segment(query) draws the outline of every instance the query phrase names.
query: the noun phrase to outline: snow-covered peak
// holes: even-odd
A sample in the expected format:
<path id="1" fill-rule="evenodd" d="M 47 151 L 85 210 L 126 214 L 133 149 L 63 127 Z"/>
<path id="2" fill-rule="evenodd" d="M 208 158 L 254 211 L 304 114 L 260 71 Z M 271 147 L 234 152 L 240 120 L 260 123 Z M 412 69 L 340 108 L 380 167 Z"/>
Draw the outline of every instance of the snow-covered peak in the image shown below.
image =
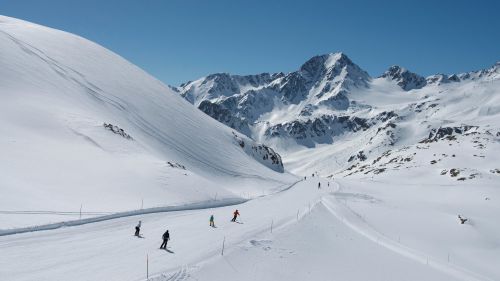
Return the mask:
<path id="1" fill-rule="evenodd" d="M 468 79 L 472 80 L 489 81 L 499 77 L 499 62 L 487 69 L 460 75 L 438 74 L 425 78 L 397 65 L 392 66 L 378 79 L 373 79 L 342 52 L 315 56 L 308 60 L 295 71 L 285 74 L 271 75 L 261 84 L 256 82 L 250 89 L 248 82 L 231 79 L 237 89 L 228 95 L 220 89 L 207 91 L 200 87 L 195 90 L 206 99 L 197 107 L 210 116 L 244 134 L 267 144 L 286 154 L 292 151 L 334 143 L 344 136 L 355 135 L 363 135 L 363 131 L 371 131 L 366 138 L 370 147 L 376 148 L 395 145 L 400 141 L 398 133 L 399 121 L 412 119 L 417 115 L 434 114 L 442 107 L 438 102 L 442 97 L 429 97 L 444 91 L 456 91 L 472 85 L 468 83 L 456 83 Z M 499 111 L 494 105 L 480 110 L 483 116 Z M 434 122 L 423 117 L 417 122 Z M 411 90 L 411 94 L 405 95 L 400 94 Z M 425 103 L 419 99 L 429 99 Z"/>
<path id="2" fill-rule="evenodd" d="M 497 74 L 500 74 L 500 61 L 498 61 L 491 66 L 491 67 L 478 71 L 476 71 L 476 73 L 480 73 L 484 75 L 489 76 Z"/>
<path id="3" fill-rule="evenodd" d="M 344 76 L 349 76 L 355 80 L 366 81 L 370 78 L 368 74 L 358 66 L 352 62 L 350 58 L 342 52 L 333 53 L 315 56 L 308 60 L 300 67 L 299 72 L 306 80 L 315 81 L 323 79 L 331 80 L 340 75 L 344 69 Z"/>
<path id="4" fill-rule="evenodd" d="M 319 116 L 331 111 L 347 111 L 351 104 L 349 97 L 351 90 L 367 88 L 371 80 L 369 74 L 358 66 L 344 53 L 340 52 L 314 56 L 301 65 L 298 70 L 286 74 L 282 73 L 250 75 L 243 76 L 224 73 L 212 74 L 194 81 L 183 84 L 177 89 L 180 95 L 204 112 L 221 122 L 249 136 L 260 138 L 251 132 L 257 127 L 255 121 L 270 127 L 278 122 L 289 122 L 300 119 L 306 116 Z M 261 133 L 265 131 L 264 127 L 260 129 Z"/>
<path id="5" fill-rule="evenodd" d="M 349 58 L 342 53 L 329 53 L 331 54 L 318 55 L 313 57 L 308 60 L 301 66 L 299 70 L 304 77 L 308 77 L 313 78 L 325 74 L 327 70 L 332 68 L 336 66 L 342 67 L 352 63 Z"/>
<path id="6" fill-rule="evenodd" d="M 380 77 L 389 79 L 395 81 L 403 90 L 408 91 L 414 89 L 419 89 L 425 86 L 426 82 L 425 78 L 406 69 L 396 65 L 392 65 L 388 70 L 383 73 Z"/>
<path id="7" fill-rule="evenodd" d="M 177 92 L 181 92 L 181 96 L 197 106 L 198 106 L 205 100 L 217 99 L 221 97 L 229 97 L 233 95 L 240 94 L 250 90 L 259 88 L 284 75 L 283 73 L 270 74 L 268 73 L 263 73 L 255 75 L 232 75 L 228 73 L 215 73 L 201 78 L 194 81 L 187 82 L 182 84 L 177 88 Z"/>
<path id="8" fill-rule="evenodd" d="M 439 85 L 448 83 L 453 82 L 458 82 L 461 80 L 460 77 L 454 74 L 452 75 L 450 75 L 439 73 L 427 77 L 426 79 L 426 83 L 429 85 Z M 462 77 L 465 78 L 465 77 L 466 76 Z"/>
<path id="9" fill-rule="evenodd" d="M 458 74 L 453 74 L 449 75 L 440 73 L 438 74 L 432 75 L 426 78 L 427 84 L 432 85 L 439 85 L 454 82 L 468 81 L 479 80 L 481 79 L 486 81 L 490 81 L 500 79 L 500 60 L 490 67 L 476 71 L 467 72 Z"/>
<path id="10" fill-rule="evenodd" d="M 323 106 L 328 108 L 345 110 L 349 104 L 345 95 L 353 87 L 366 87 L 371 78 L 368 73 L 355 64 L 343 53 L 331 53 L 312 57 L 301 66 L 299 70 L 288 74 L 279 82 L 279 91 L 282 95 L 281 99 L 284 103 L 293 104 L 302 104 L 302 107 L 307 108 L 318 106 Z"/>

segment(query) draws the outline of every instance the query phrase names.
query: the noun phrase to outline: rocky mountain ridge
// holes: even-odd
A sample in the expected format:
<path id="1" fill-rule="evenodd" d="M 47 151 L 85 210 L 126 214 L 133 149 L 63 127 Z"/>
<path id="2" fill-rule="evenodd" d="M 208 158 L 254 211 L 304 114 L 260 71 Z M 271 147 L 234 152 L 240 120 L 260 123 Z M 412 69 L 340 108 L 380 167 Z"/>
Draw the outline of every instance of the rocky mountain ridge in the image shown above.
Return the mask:
<path id="1" fill-rule="evenodd" d="M 348 142 L 360 143 L 358 148 L 350 147 L 339 154 L 335 152 L 335 158 L 340 166 L 350 164 L 363 158 L 378 155 L 390 147 L 397 146 L 405 142 L 415 144 L 441 126 L 456 122 L 460 125 L 460 113 L 471 109 L 467 105 L 456 107 L 459 92 L 462 96 L 459 103 L 463 104 L 467 100 L 472 99 L 473 89 L 487 92 L 495 92 L 500 76 L 500 62 L 483 70 L 451 75 L 439 74 L 424 77 L 399 66 L 392 66 L 379 77 L 373 78 L 343 53 L 335 53 L 312 57 L 297 70 L 289 73 L 266 73 L 242 76 L 223 73 L 210 75 L 191 82 L 185 83 L 175 89 L 179 94 L 211 117 L 246 135 L 279 151 L 284 157 L 284 163 L 294 160 L 287 160 L 298 151 L 305 151 L 333 144 L 341 146 Z M 483 103 L 476 106 L 484 112 L 476 114 L 495 115 L 500 111 L 494 104 L 486 108 Z M 415 140 L 408 141 L 408 131 L 414 131 Z M 496 99 L 489 93 L 484 98 L 489 100 Z M 450 111 L 453 118 L 444 113 Z M 480 124 L 466 122 L 473 126 Z M 447 93 L 446 97 L 441 95 Z"/>

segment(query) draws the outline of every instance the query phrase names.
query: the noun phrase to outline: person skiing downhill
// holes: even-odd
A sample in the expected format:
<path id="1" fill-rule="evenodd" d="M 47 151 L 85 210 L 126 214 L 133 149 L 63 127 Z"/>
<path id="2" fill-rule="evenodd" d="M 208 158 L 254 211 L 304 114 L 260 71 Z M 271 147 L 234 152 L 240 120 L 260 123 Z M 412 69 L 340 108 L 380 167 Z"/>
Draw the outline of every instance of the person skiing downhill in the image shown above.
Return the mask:
<path id="1" fill-rule="evenodd" d="M 319 181 L 318 185 L 318 189 L 322 188 L 321 187 L 321 183 Z"/>
<path id="2" fill-rule="evenodd" d="M 138 237 L 140 236 L 140 231 L 141 223 L 142 223 L 140 220 L 138 224 L 135 228 L 135 233 L 134 235 Z"/>
<path id="3" fill-rule="evenodd" d="M 234 215 L 231 221 L 234 222 L 236 222 L 237 216 L 241 215 L 240 214 L 238 210 L 237 210 L 232 214 Z"/>
<path id="4" fill-rule="evenodd" d="M 163 242 L 160 247 L 160 249 L 166 249 L 167 245 L 167 243 L 170 239 L 169 230 L 168 230 L 163 234 L 162 239 L 163 237 Z"/>
<path id="5" fill-rule="evenodd" d="M 210 218 L 210 225 L 211 227 L 215 227 L 214 220 L 214 215 L 212 214 Z"/>

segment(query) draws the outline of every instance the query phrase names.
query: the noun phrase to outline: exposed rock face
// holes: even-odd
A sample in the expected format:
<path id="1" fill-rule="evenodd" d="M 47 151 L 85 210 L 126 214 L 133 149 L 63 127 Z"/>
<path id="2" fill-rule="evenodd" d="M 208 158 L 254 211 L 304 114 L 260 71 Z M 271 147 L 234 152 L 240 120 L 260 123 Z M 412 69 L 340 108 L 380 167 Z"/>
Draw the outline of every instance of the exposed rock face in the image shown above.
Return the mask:
<path id="1" fill-rule="evenodd" d="M 389 148 L 396 149 L 401 140 L 408 144 L 408 135 L 416 137 L 414 141 L 428 143 L 440 140 L 453 140 L 459 134 L 473 133 L 473 126 L 441 127 L 450 124 L 443 112 L 449 106 L 446 102 L 455 89 L 467 86 L 469 82 L 480 79 L 480 83 L 500 79 L 500 62 L 485 70 L 458 74 L 437 74 L 425 78 L 400 66 L 392 66 L 377 79 L 373 79 L 342 52 L 311 57 L 295 71 L 288 73 L 263 74 L 242 76 L 223 73 L 214 74 L 182 85 L 176 89 L 179 94 L 211 117 L 246 135 L 279 149 L 283 153 L 294 153 L 306 148 L 323 147 L 327 143 L 341 146 L 354 140 L 351 145 L 341 152 L 331 149 L 340 155 L 334 164 L 345 163 L 358 166 L 351 171 L 378 173 L 386 171 L 384 167 L 372 170 L 362 166 L 369 165 L 368 159 Z M 492 99 L 479 114 L 491 115 L 500 110 Z M 247 153 L 261 159 L 279 158 L 261 155 L 257 151 L 271 153 L 265 147 L 247 150 Z M 410 162 L 410 155 L 397 160 L 399 164 Z M 394 88 L 395 84 L 405 91 L 412 91 L 406 95 Z M 248 141 L 243 141 L 243 149 L 253 148 Z M 496 130 L 490 134 L 500 135 Z M 460 99 L 467 99 L 465 93 Z M 434 166 L 440 163 L 435 159 Z M 477 143 L 478 150 L 483 148 Z M 324 162 L 331 161 L 325 158 Z"/>
<path id="2" fill-rule="evenodd" d="M 233 132 L 233 136 L 236 142 L 247 154 L 268 167 L 278 172 L 284 172 L 284 167 L 282 161 L 281 156 L 277 153 L 271 148 L 265 145 L 255 143 L 249 140 L 246 140 L 242 137 Z"/>
<path id="3" fill-rule="evenodd" d="M 301 121 L 296 120 L 288 123 L 278 124 L 268 128 L 264 135 L 273 137 L 282 136 L 294 138 L 298 140 L 310 138 L 317 138 L 326 137 L 330 139 L 330 143 L 332 137 L 340 135 L 348 131 L 356 132 L 356 131 L 368 128 L 369 126 L 366 119 L 356 117 L 324 115 L 318 118 Z"/>
<path id="4" fill-rule="evenodd" d="M 357 160 L 361 161 L 365 161 L 367 158 L 367 157 L 364 153 L 364 151 L 360 151 L 355 155 L 353 155 L 349 157 L 348 162 L 351 162 L 357 159 Z"/>
<path id="5" fill-rule="evenodd" d="M 103 123 L 103 127 L 108 130 L 123 137 L 124 138 L 129 140 L 133 140 L 133 138 L 122 129 L 117 126 L 111 124 L 105 123 Z"/>
<path id="6" fill-rule="evenodd" d="M 426 81 L 428 85 L 440 85 L 452 82 L 459 82 L 460 80 L 457 75 L 451 75 L 451 76 L 444 74 L 434 74 L 436 75 L 432 75 L 426 78 Z"/>
<path id="7" fill-rule="evenodd" d="M 170 168 L 175 168 L 179 169 L 186 170 L 186 167 L 184 165 L 174 162 L 167 161 L 168 166 L 172 167 Z"/>
<path id="8" fill-rule="evenodd" d="M 462 125 L 464 126 L 454 127 L 441 127 L 437 129 L 432 129 L 429 134 L 429 136 L 425 139 L 420 142 L 423 143 L 435 142 L 442 139 L 454 140 L 455 139 L 454 134 L 463 135 L 461 134 L 466 134 L 473 131 L 474 130 L 478 129 L 478 126 L 474 126 Z"/>
<path id="9" fill-rule="evenodd" d="M 350 107 L 349 92 L 353 88 L 366 87 L 371 79 L 367 73 L 356 65 L 344 53 L 336 53 L 313 57 L 302 65 L 299 70 L 286 74 L 281 73 L 271 74 L 265 73 L 257 75 L 240 76 L 223 73 L 213 74 L 195 81 L 183 84 L 176 89 L 184 98 L 215 119 L 249 136 L 256 122 L 264 115 L 271 112 L 277 108 L 285 106 L 296 106 L 301 109 L 297 115 L 290 118 L 302 123 L 307 121 L 300 120 L 300 116 L 313 116 L 321 108 L 337 111 L 345 111 Z M 316 120 L 315 127 L 311 130 L 320 130 L 321 125 Z"/>
<path id="10" fill-rule="evenodd" d="M 489 68 L 476 71 L 469 72 L 456 75 L 460 80 L 476 80 L 481 78 L 485 78 L 488 80 L 496 79 L 500 78 L 500 60 L 493 65 Z"/>
<path id="11" fill-rule="evenodd" d="M 407 91 L 414 89 L 419 89 L 425 86 L 427 82 L 425 78 L 419 75 L 409 71 L 399 66 L 391 66 L 388 70 L 381 75 L 381 77 L 393 80 L 403 89 Z"/>
<path id="12" fill-rule="evenodd" d="M 220 104 L 214 103 L 208 101 L 204 101 L 199 105 L 199 109 L 208 115 L 220 122 L 225 124 L 234 129 L 247 135 L 251 134 L 248 124 L 244 119 L 234 116 L 227 108 Z"/>
<path id="13" fill-rule="evenodd" d="M 383 112 L 372 118 L 362 118 L 354 116 L 323 115 L 313 119 L 297 120 L 291 122 L 281 123 L 270 127 L 265 131 L 264 135 L 270 137 L 292 138 L 296 140 L 301 144 L 308 146 L 314 146 L 314 143 L 332 143 L 334 138 L 347 133 L 351 133 L 369 129 L 374 126 L 383 124 L 387 121 L 397 117 L 396 113 L 392 112 Z M 384 128 L 394 128 L 395 124 L 389 123 Z"/>

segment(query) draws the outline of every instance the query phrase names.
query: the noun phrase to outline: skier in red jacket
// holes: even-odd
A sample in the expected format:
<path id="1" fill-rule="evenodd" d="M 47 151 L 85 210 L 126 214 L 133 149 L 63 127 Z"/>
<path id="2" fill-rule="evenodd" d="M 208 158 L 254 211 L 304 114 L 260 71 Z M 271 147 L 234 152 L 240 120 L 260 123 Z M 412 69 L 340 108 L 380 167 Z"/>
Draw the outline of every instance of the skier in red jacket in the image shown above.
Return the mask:
<path id="1" fill-rule="evenodd" d="M 236 222 L 237 216 L 241 215 L 240 214 L 238 210 L 237 210 L 232 214 L 234 215 L 231 221 L 234 222 Z"/>

